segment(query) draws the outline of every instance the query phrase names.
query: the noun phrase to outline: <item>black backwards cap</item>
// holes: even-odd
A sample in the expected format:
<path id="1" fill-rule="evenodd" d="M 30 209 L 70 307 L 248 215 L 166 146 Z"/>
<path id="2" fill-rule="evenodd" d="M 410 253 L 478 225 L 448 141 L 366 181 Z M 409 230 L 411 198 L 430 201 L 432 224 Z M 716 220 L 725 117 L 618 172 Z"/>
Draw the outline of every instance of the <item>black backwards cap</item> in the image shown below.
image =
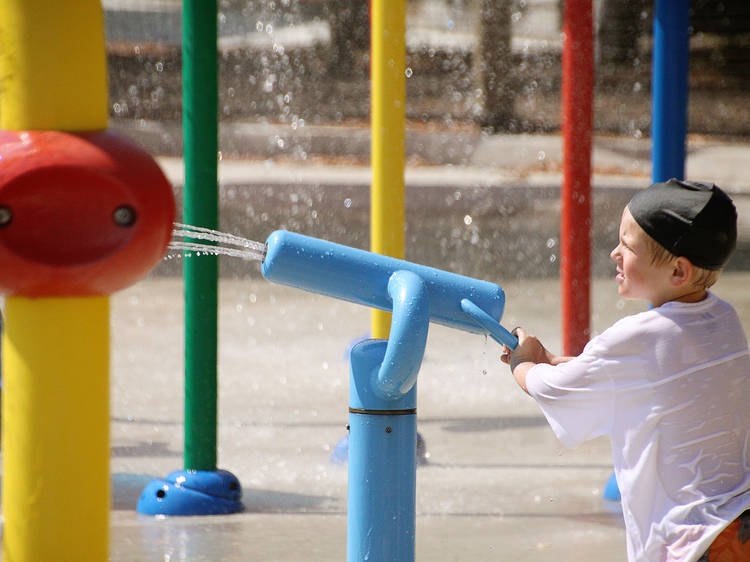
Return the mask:
<path id="1" fill-rule="evenodd" d="M 629 202 L 628 209 L 639 226 L 658 243 L 674 255 L 687 258 L 695 266 L 711 270 L 717 270 L 723 267 L 735 248 L 737 235 L 737 213 L 731 198 L 714 184 L 678 180 L 673 178 L 666 182 L 653 184 L 648 188 L 637 193 Z"/>

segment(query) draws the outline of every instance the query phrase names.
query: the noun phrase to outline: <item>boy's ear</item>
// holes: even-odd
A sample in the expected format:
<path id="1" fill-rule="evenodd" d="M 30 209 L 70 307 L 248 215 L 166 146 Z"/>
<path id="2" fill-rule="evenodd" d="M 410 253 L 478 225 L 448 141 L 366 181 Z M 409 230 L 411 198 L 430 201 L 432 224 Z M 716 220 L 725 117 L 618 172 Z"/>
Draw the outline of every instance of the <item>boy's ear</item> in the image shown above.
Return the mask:
<path id="1" fill-rule="evenodd" d="M 686 258 L 682 257 L 679 257 L 674 261 L 670 281 L 671 285 L 678 287 L 690 282 L 693 277 L 694 267 L 692 263 Z"/>

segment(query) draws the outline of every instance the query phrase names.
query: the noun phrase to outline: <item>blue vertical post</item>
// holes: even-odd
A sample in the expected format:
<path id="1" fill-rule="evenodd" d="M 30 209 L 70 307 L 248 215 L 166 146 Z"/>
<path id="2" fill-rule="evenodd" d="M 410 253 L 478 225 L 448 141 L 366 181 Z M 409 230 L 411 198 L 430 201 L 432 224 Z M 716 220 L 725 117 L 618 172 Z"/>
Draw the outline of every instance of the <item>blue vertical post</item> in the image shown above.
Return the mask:
<path id="1" fill-rule="evenodd" d="M 655 8 L 653 34 L 654 39 L 652 73 L 652 182 L 663 182 L 673 177 L 684 180 L 687 122 L 689 21 L 689 0 L 655 0 Z"/>
<path id="2" fill-rule="evenodd" d="M 367 340 L 355 346 L 351 352 L 349 465 L 348 480 L 347 556 L 348 562 L 373 561 L 413 561 L 415 557 L 416 427 L 416 383 L 406 394 L 393 398 L 383 398 L 373 383 L 373 375 L 384 361 L 388 342 L 384 340 Z"/>
<path id="3" fill-rule="evenodd" d="M 652 182 L 662 182 L 673 178 L 684 179 L 687 124 L 689 30 L 689 0 L 655 0 L 655 9 L 653 30 L 652 95 Z M 619 501 L 621 497 L 619 488 L 613 473 L 604 487 L 603 498 L 610 500 Z"/>

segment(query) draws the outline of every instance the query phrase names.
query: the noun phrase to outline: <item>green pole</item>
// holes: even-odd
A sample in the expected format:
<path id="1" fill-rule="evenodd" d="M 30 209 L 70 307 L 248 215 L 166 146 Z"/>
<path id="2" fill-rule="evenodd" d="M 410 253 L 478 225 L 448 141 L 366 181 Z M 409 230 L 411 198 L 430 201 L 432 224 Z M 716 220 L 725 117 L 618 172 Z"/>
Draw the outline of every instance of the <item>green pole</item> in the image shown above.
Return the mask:
<path id="1" fill-rule="evenodd" d="M 184 200 L 184 222 L 191 225 L 218 229 L 218 172 L 217 168 L 218 132 L 217 8 L 216 0 L 183 0 L 183 128 L 185 171 Z M 217 462 L 217 343 L 218 257 L 205 255 L 184 260 L 185 298 L 185 434 L 184 461 L 186 470 L 215 471 Z"/>

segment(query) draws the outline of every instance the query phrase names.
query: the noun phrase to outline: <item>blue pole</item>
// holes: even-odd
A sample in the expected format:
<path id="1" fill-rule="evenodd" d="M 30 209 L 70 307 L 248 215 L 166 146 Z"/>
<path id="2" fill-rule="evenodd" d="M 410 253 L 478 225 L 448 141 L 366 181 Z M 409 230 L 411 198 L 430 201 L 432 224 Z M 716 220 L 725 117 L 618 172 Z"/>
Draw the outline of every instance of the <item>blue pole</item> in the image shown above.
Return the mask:
<path id="1" fill-rule="evenodd" d="M 687 125 L 688 73 L 689 15 L 689 0 L 656 0 L 653 33 L 654 40 L 652 74 L 652 182 L 661 182 L 673 178 L 684 179 L 685 169 L 685 150 Z"/>
<path id="2" fill-rule="evenodd" d="M 652 95 L 652 182 L 662 182 L 673 178 L 684 179 L 687 124 L 689 19 L 689 0 L 655 0 L 655 10 L 653 32 Z M 621 497 L 614 473 L 606 483 L 603 498 L 619 502 Z"/>
<path id="3" fill-rule="evenodd" d="M 349 562 L 359 562 L 365 560 L 404 562 L 413 561 L 415 556 L 416 430 L 416 381 L 425 346 L 430 318 L 429 292 L 423 279 L 411 271 L 399 270 L 389 278 L 387 290 L 393 304 L 393 310 L 390 340 L 367 340 L 352 348 L 350 387 L 347 556 Z"/>
<path id="4" fill-rule="evenodd" d="M 405 562 L 415 560 L 416 425 L 416 384 L 405 394 L 397 398 L 384 399 L 377 394 L 373 385 L 373 375 L 384 360 L 387 344 L 386 340 L 368 340 L 355 346 L 351 353 L 350 406 L 349 424 L 350 428 L 349 449 L 347 524 L 347 562 L 359 562 L 363 560 Z"/>

